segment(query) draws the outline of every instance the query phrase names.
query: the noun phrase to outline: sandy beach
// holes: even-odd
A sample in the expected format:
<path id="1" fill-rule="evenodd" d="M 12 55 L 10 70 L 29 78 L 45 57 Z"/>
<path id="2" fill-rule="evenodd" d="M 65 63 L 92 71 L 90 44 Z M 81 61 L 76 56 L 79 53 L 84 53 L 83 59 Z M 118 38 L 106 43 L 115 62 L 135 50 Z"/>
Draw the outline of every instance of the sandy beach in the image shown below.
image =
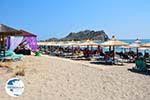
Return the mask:
<path id="1" fill-rule="evenodd" d="M 123 66 L 118 66 L 112 65 L 114 66 L 102 65 L 90 64 L 89 62 L 77 61 L 61 58 L 49 56 L 33 57 L 35 56 L 26 56 L 21 60 L 23 61 L 12 62 L 11 65 L 12 67 L 17 66 L 24 67 L 25 69 L 25 76 L 16 76 L 22 79 L 25 85 L 25 90 L 22 96 L 16 98 L 12 97 L 9 96 L 5 91 L 5 86 L 6 80 L 14 76 L 13 73 L 6 68 L 0 68 L 0 77 L 1 75 L 0 82 L 0 99 L 3 100 L 149 100 L 150 96 L 150 76 L 148 75 L 144 75 L 128 71 L 128 68 L 132 68 L 135 64 L 126 64 Z"/>

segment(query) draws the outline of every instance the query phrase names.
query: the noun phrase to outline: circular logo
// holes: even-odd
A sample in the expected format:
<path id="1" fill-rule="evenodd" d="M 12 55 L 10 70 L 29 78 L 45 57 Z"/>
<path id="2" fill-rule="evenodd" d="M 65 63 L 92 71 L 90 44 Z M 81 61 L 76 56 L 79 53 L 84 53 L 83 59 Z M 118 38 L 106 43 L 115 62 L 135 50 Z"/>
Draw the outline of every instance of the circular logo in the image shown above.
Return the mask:
<path id="1" fill-rule="evenodd" d="M 24 84 L 22 80 L 18 78 L 12 78 L 10 79 L 6 82 L 5 89 L 8 95 L 12 96 L 13 97 L 17 97 L 21 95 L 22 95 L 22 94 L 24 91 Z"/>

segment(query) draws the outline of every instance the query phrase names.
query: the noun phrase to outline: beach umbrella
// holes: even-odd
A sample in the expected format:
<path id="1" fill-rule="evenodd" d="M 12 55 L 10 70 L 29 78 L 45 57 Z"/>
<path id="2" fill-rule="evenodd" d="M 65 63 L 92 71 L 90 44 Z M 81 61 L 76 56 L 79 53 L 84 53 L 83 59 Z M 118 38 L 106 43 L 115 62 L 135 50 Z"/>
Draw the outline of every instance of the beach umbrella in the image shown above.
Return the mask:
<path id="1" fill-rule="evenodd" d="M 68 46 L 72 48 L 72 54 L 74 54 L 74 49 L 73 51 L 74 46 L 78 46 L 80 43 L 80 41 L 77 41 L 77 42 L 73 40 L 72 41 L 68 41 L 65 45 L 66 46 Z"/>
<path id="2" fill-rule="evenodd" d="M 137 48 L 141 47 L 142 43 L 139 39 L 137 39 L 131 44 L 129 45 L 132 47 L 136 47 Z"/>
<path id="3" fill-rule="evenodd" d="M 144 44 L 140 47 L 150 48 L 150 43 L 145 43 L 147 44 Z"/>
<path id="4" fill-rule="evenodd" d="M 137 38 L 134 42 L 134 43 L 141 44 L 142 42 L 138 39 Z"/>
<path id="5" fill-rule="evenodd" d="M 43 48 L 44 48 L 45 51 L 47 44 L 47 42 L 37 42 L 37 45 Z"/>
<path id="6" fill-rule="evenodd" d="M 112 47 L 113 47 L 113 53 L 115 53 L 115 46 L 124 46 L 128 45 L 128 44 L 122 41 L 115 39 L 115 36 L 112 36 L 112 39 L 109 40 L 103 43 L 101 43 L 101 46 L 104 46 L 109 47 L 107 46 Z M 114 61 L 115 56 L 114 54 L 113 59 Z"/>
<path id="7" fill-rule="evenodd" d="M 95 42 L 91 40 L 87 40 L 79 44 L 79 46 L 97 46 L 101 44 Z"/>
<path id="8" fill-rule="evenodd" d="M 143 44 L 141 47 L 146 49 L 145 51 L 145 53 L 147 49 L 148 50 L 150 50 L 150 43 L 145 43 L 147 44 Z"/>
<path id="9" fill-rule="evenodd" d="M 136 39 L 133 43 L 129 45 L 130 47 L 138 49 L 137 50 L 137 58 L 138 56 L 139 49 L 142 45 L 142 42 L 138 39 Z"/>
<path id="10" fill-rule="evenodd" d="M 125 53 L 127 49 L 131 49 L 131 46 L 127 45 L 125 46 L 121 46 L 120 48 L 124 49 L 124 51 Z"/>
<path id="11" fill-rule="evenodd" d="M 54 42 L 47 42 L 47 44 L 45 45 L 50 46 L 54 46 L 58 43 Z"/>
<path id="12" fill-rule="evenodd" d="M 122 41 L 115 39 L 114 35 L 112 38 L 112 39 L 109 40 L 103 43 L 101 43 L 101 46 L 124 46 L 128 45 L 128 44 Z"/>
<path id="13" fill-rule="evenodd" d="M 61 41 L 59 42 L 57 42 L 55 46 L 65 46 L 67 44 L 65 42 Z"/>
<path id="14" fill-rule="evenodd" d="M 144 52 L 145 54 L 147 50 L 150 50 L 150 48 L 145 47 L 147 48 L 143 47 L 140 47 L 142 48 L 139 48 L 139 50 L 143 50 Z"/>
<path id="15" fill-rule="evenodd" d="M 37 45 L 41 46 L 45 46 L 49 43 L 45 42 L 37 42 Z"/>
<path id="16" fill-rule="evenodd" d="M 89 48 L 90 45 L 91 47 L 91 51 L 93 48 L 93 46 L 97 46 L 101 44 L 94 42 L 96 41 L 91 40 L 88 40 L 84 41 L 78 45 L 83 47 L 87 46 L 88 50 Z"/>
<path id="17" fill-rule="evenodd" d="M 141 50 L 145 50 L 143 51 L 147 50 L 150 50 L 150 48 L 149 48 L 142 47 L 138 49 Z"/>
<path id="18" fill-rule="evenodd" d="M 37 42 L 37 45 L 40 46 L 42 45 L 42 42 Z"/>
<path id="19" fill-rule="evenodd" d="M 78 41 L 76 41 L 78 42 L 71 40 L 73 41 L 69 41 L 64 45 L 69 46 L 77 46 L 82 42 Z"/>

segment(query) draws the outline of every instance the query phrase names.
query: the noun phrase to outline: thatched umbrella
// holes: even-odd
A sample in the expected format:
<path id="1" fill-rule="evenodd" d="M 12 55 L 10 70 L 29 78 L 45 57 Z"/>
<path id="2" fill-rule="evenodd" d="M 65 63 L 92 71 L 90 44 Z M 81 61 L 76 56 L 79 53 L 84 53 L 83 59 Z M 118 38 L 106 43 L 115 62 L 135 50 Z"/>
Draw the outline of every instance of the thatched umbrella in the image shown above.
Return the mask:
<path id="1" fill-rule="evenodd" d="M 80 43 L 80 41 L 76 41 L 78 42 L 71 40 L 73 41 L 67 41 L 65 45 L 66 46 L 78 46 Z"/>
<path id="2" fill-rule="evenodd" d="M 54 42 L 47 42 L 47 44 L 45 45 L 50 46 L 54 46 L 58 43 Z"/>
<path id="3" fill-rule="evenodd" d="M 148 50 L 150 50 L 150 43 L 146 43 L 146 44 L 141 45 L 141 47 L 146 49 L 145 51 L 145 53 L 147 49 Z"/>
<path id="4" fill-rule="evenodd" d="M 71 47 L 72 51 L 72 56 L 74 53 L 74 49 L 73 51 L 74 47 L 75 46 L 79 46 L 80 42 L 81 41 L 77 41 L 77 42 L 73 40 L 71 41 L 67 41 L 65 45 L 66 46 L 67 46 Z"/>
<path id="5" fill-rule="evenodd" d="M 97 46 L 101 44 L 94 42 L 96 41 L 91 40 L 87 40 L 79 44 L 79 46 L 84 46 L 82 47 L 87 46 L 88 49 L 89 47 L 90 45 L 91 47 L 91 51 L 93 47 L 93 46 Z"/>
<path id="6" fill-rule="evenodd" d="M 127 45 L 128 46 L 121 46 L 122 50 L 123 48 L 125 53 L 127 49 L 131 49 L 131 46 Z"/>
<path id="7" fill-rule="evenodd" d="M 138 49 L 137 50 L 137 58 L 139 56 L 138 53 L 139 53 L 139 49 L 142 45 L 141 41 L 138 39 L 136 39 L 133 43 L 129 45 L 130 47 Z"/>
<path id="8" fill-rule="evenodd" d="M 91 40 L 87 40 L 79 44 L 79 46 L 96 46 L 101 45 Z"/>
<path id="9" fill-rule="evenodd" d="M 5 57 L 5 49 L 6 51 L 5 45 L 5 41 L 6 43 L 5 38 L 5 37 L 10 36 L 16 36 L 21 34 L 21 32 L 16 29 L 10 27 L 3 24 L 0 24 L 0 54 L 2 50 L 3 51 L 4 51 L 3 55 L 4 54 Z"/>
<path id="10" fill-rule="evenodd" d="M 46 42 L 37 42 L 37 45 L 42 46 L 47 46 L 49 44 Z"/>
<path id="11" fill-rule="evenodd" d="M 61 41 L 59 42 L 58 43 L 57 41 L 56 46 L 65 46 L 67 44 L 65 42 Z"/>
<path id="12" fill-rule="evenodd" d="M 146 43 L 146 44 L 141 45 L 141 47 L 150 48 L 150 43 Z"/>
<path id="13" fill-rule="evenodd" d="M 101 46 L 105 46 L 108 47 L 106 46 L 113 47 L 113 53 L 115 54 L 115 46 L 124 46 L 128 45 L 128 44 L 122 41 L 120 41 L 114 38 L 116 37 L 114 36 L 111 37 L 113 38 L 103 43 L 101 43 Z M 115 59 L 115 55 L 113 57 L 113 61 Z"/>

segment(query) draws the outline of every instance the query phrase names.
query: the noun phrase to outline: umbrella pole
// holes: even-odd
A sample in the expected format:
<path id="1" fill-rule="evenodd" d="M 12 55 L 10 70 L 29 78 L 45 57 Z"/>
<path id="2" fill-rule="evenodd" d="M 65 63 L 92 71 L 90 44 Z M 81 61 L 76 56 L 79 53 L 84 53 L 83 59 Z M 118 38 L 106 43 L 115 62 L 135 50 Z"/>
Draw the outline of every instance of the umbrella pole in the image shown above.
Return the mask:
<path id="1" fill-rule="evenodd" d="M 113 61 L 115 61 L 115 47 L 113 45 Z"/>
<path id="2" fill-rule="evenodd" d="M 144 55 L 146 52 L 146 50 L 144 50 Z"/>
<path id="3" fill-rule="evenodd" d="M 93 46 L 91 44 L 91 52 L 93 50 Z"/>
<path id="4" fill-rule="evenodd" d="M 139 58 L 139 51 L 137 47 L 137 58 Z"/>
<path id="5" fill-rule="evenodd" d="M 111 50 L 111 46 L 109 46 L 109 53 Z"/>
<path id="6" fill-rule="evenodd" d="M 87 49 L 89 50 L 89 45 L 87 45 Z"/>
<path id="7" fill-rule="evenodd" d="M 73 46 L 72 44 L 72 55 L 74 55 Z"/>

